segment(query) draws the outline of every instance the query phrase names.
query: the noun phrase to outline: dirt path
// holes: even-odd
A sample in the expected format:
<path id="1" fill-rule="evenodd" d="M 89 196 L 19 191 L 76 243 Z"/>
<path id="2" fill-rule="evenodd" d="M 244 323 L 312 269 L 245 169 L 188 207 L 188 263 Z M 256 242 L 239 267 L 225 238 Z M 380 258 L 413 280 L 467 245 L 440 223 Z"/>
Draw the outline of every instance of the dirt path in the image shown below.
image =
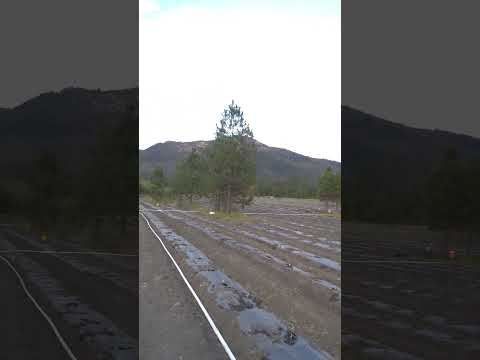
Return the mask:
<path id="1" fill-rule="evenodd" d="M 4 261 L 0 260 L 0 332 L 1 339 L 0 343 L 0 358 L 12 360 L 28 359 L 37 360 L 43 359 L 62 360 L 69 360 L 68 356 L 45 319 L 35 307 L 29 299 L 22 288 L 17 277 Z"/>
<path id="2" fill-rule="evenodd" d="M 205 318 L 179 274 L 158 241 L 142 219 L 139 226 L 141 263 L 140 261 L 140 355 L 141 360 L 158 359 L 181 359 L 186 360 L 193 359 L 228 359 L 224 351 Z"/>

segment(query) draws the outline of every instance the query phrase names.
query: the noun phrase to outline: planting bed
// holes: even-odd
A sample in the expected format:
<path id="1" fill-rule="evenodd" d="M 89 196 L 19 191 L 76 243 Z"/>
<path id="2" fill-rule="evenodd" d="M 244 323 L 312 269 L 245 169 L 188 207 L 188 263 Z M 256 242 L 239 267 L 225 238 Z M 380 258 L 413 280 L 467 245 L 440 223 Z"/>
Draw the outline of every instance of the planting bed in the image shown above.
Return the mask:
<path id="1" fill-rule="evenodd" d="M 261 199 L 242 210 L 247 215 L 227 217 L 208 214 L 208 202 L 199 202 L 202 207 L 196 211 L 181 212 L 171 204 L 157 207 L 144 203 L 142 208 L 147 217 L 157 224 L 157 228 L 192 274 L 194 286 L 212 288 L 219 285 L 214 271 L 220 271 L 227 284 L 231 281 L 236 295 L 217 295 L 213 292 L 204 292 L 204 298 L 211 302 L 210 309 L 220 321 L 219 327 L 226 330 L 226 338 L 231 340 L 241 336 L 252 346 L 258 349 L 258 359 L 317 359 L 340 358 L 340 307 L 341 291 L 340 220 L 331 215 L 320 213 L 321 204 L 317 201 L 291 200 L 277 201 Z M 209 259 L 202 268 L 195 269 L 195 262 L 187 261 L 190 252 L 181 252 L 187 246 L 192 246 Z M 241 358 L 252 358 L 251 352 L 246 351 L 233 340 L 235 353 L 250 355 Z M 189 245 L 181 244 L 185 240 Z"/>
<path id="2" fill-rule="evenodd" d="M 477 308 L 480 301 L 480 271 L 478 267 L 466 266 L 447 260 L 422 258 L 424 240 L 433 238 L 439 234 L 429 232 L 423 228 L 399 226 L 356 224 L 344 224 L 343 229 L 342 255 L 343 259 L 342 280 L 345 291 L 342 298 L 342 357 L 346 359 L 461 359 L 480 359 L 480 313 Z"/>

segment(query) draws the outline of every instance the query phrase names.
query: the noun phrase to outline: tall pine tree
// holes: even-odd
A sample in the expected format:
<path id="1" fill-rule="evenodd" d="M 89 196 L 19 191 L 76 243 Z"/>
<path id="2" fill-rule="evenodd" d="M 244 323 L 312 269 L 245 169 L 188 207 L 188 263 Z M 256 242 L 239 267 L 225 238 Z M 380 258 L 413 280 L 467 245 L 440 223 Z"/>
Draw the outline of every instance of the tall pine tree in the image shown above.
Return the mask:
<path id="1" fill-rule="evenodd" d="M 325 171 L 320 177 L 318 181 L 318 193 L 320 200 L 326 201 L 327 209 L 329 209 L 329 201 L 335 201 L 336 207 L 338 209 L 338 202 L 340 198 L 341 194 L 341 186 L 340 175 L 334 173 L 331 167 L 328 167 Z"/>
<path id="2" fill-rule="evenodd" d="M 215 190 L 216 206 L 217 210 L 221 208 L 229 214 L 232 210 L 232 206 L 235 202 L 245 205 L 251 202 L 254 194 L 255 180 L 255 169 L 256 149 L 253 134 L 239 106 L 233 102 L 224 110 L 222 118 L 217 126 L 216 136 L 209 154 L 209 160 L 210 170 L 213 177 L 212 182 Z"/>

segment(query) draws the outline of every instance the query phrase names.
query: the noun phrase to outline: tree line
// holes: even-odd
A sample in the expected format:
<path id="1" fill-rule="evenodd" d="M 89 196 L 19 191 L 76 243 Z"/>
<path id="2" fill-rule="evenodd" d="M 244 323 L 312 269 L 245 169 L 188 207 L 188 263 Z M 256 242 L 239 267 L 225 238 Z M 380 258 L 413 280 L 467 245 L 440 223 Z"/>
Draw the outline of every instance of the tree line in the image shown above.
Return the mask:
<path id="1" fill-rule="evenodd" d="M 255 187 L 256 165 L 256 148 L 252 131 L 249 126 L 240 107 L 233 102 L 224 110 L 221 120 L 216 126 L 216 133 L 214 141 L 202 154 L 194 149 L 186 158 L 177 165 L 173 181 L 173 187 L 175 192 L 180 198 L 185 197 L 192 201 L 194 196 L 207 196 L 212 199 L 215 209 L 230 213 L 236 204 L 244 206 L 250 203 L 253 199 Z"/>
<path id="2" fill-rule="evenodd" d="M 318 185 L 315 181 L 315 179 L 308 179 L 297 177 L 293 177 L 284 179 L 266 178 L 261 178 L 257 180 L 256 189 L 256 196 L 266 196 L 298 198 L 316 198 L 318 193 Z"/>
<path id="3" fill-rule="evenodd" d="M 467 247 L 467 254 L 471 253 L 472 245 L 474 234 L 480 232 L 480 189 L 479 185 L 480 177 L 480 159 L 461 159 L 455 149 L 452 148 L 447 150 L 442 161 L 436 169 L 431 175 L 428 181 L 428 200 L 427 204 L 428 222 L 431 228 L 445 231 L 447 235 L 452 231 L 461 232 L 465 234 L 468 240 Z"/>
<path id="4" fill-rule="evenodd" d="M 260 179 L 256 182 L 256 148 L 252 130 L 245 120 L 242 109 L 233 102 L 223 112 L 221 120 L 216 126 L 216 135 L 214 140 L 203 152 L 193 149 L 189 155 L 177 164 L 173 177 L 168 179 L 161 167 L 154 169 L 149 179 L 140 181 L 140 193 L 149 193 L 161 198 L 171 198 L 176 197 L 181 200 L 187 200 L 191 203 L 195 197 L 207 197 L 211 199 L 216 210 L 220 210 L 230 213 L 235 206 L 244 206 L 249 204 L 255 196 L 265 196 L 307 198 L 318 198 L 325 201 L 338 203 L 341 198 L 340 194 L 341 182 L 340 172 L 336 173 L 329 166 L 316 182 L 306 179 L 299 178 L 281 179 Z"/>
<path id="5" fill-rule="evenodd" d="M 342 219 L 346 221 L 357 221 L 375 223 L 394 224 L 424 225 L 433 230 L 442 231 L 447 239 L 456 234 L 463 234 L 467 241 L 467 254 L 471 253 L 472 243 L 475 235 L 480 233 L 480 157 L 459 152 L 454 148 L 448 148 L 438 155 L 438 160 L 432 164 L 425 162 L 423 171 L 419 171 L 417 166 L 414 174 L 408 177 L 399 172 L 397 177 L 389 177 L 387 182 L 382 180 L 382 174 L 393 171 L 397 168 L 407 171 L 412 168 L 408 160 L 400 159 L 396 162 L 388 161 L 371 164 L 366 161 L 362 162 L 362 167 L 355 168 L 351 166 L 347 167 L 349 174 L 343 181 L 348 183 L 343 187 L 347 193 L 343 199 Z"/>
<path id="6" fill-rule="evenodd" d="M 95 133 L 80 137 L 67 144 L 60 139 L 54 139 L 46 146 L 34 144 L 27 151 L 30 156 L 28 161 L 15 159 L 10 168 L 3 176 L 0 185 L 0 212 L 9 219 L 21 221 L 42 232 L 51 232 L 61 227 L 68 227 L 77 224 L 90 225 L 98 231 L 107 228 L 100 223 L 119 229 L 122 235 L 126 233 L 127 222 L 137 218 L 138 205 L 138 107 L 134 104 L 129 104 L 123 109 L 109 115 L 108 121 L 100 122 Z M 107 242 L 107 235 L 98 236 L 92 246 L 110 246 Z M 136 248 L 136 243 L 117 244 L 110 244 L 116 249 L 123 246 Z M 117 233 L 112 233 L 112 241 L 119 238 Z"/>

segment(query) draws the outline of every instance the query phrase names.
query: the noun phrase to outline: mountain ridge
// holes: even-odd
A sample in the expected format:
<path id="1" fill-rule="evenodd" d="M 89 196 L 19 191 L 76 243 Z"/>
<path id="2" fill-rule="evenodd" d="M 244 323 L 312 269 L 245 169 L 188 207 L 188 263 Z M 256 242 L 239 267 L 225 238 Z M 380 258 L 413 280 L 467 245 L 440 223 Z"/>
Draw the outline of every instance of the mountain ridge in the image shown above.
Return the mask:
<path id="1" fill-rule="evenodd" d="M 443 130 L 416 128 L 389 121 L 347 106 L 342 106 L 342 164 L 345 169 L 342 180 L 343 218 L 350 220 L 381 220 L 385 222 L 402 220 L 406 223 L 426 223 L 427 217 L 429 180 L 439 166 L 447 151 L 454 148 L 462 161 L 467 164 L 480 159 L 480 139 L 468 135 L 455 133 Z M 387 203 L 390 209 L 384 208 Z"/>
<path id="2" fill-rule="evenodd" d="M 257 147 L 257 178 L 274 178 L 284 179 L 296 177 L 306 177 L 313 181 L 329 166 L 337 170 L 340 168 L 340 162 L 332 160 L 315 158 L 300 154 L 290 150 L 282 148 L 272 147 L 255 140 Z M 154 168 L 158 166 L 162 167 L 168 176 L 172 176 L 177 162 L 187 156 L 190 151 L 194 148 L 202 150 L 206 148 L 213 140 L 200 140 L 187 142 L 175 141 L 167 141 L 158 143 L 140 151 L 140 176 L 148 176 Z"/>
<path id="3" fill-rule="evenodd" d="M 0 109 L 0 151 L 8 156 L 0 159 L 0 164 L 9 169 L 2 180 L 6 178 L 19 179 L 23 173 L 31 168 L 40 154 L 51 153 L 62 166 L 77 171 L 77 163 L 93 156 L 91 153 L 101 137 L 106 137 L 121 124 L 126 115 L 129 107 L 134 108 L 134 113 L 138 114 L 138 88 L 134 88 L 118 90 L 91 90 L 80 88 L 66 88 L 62 90 L 46 92 L 32 98 L 14 107 Z"/>

